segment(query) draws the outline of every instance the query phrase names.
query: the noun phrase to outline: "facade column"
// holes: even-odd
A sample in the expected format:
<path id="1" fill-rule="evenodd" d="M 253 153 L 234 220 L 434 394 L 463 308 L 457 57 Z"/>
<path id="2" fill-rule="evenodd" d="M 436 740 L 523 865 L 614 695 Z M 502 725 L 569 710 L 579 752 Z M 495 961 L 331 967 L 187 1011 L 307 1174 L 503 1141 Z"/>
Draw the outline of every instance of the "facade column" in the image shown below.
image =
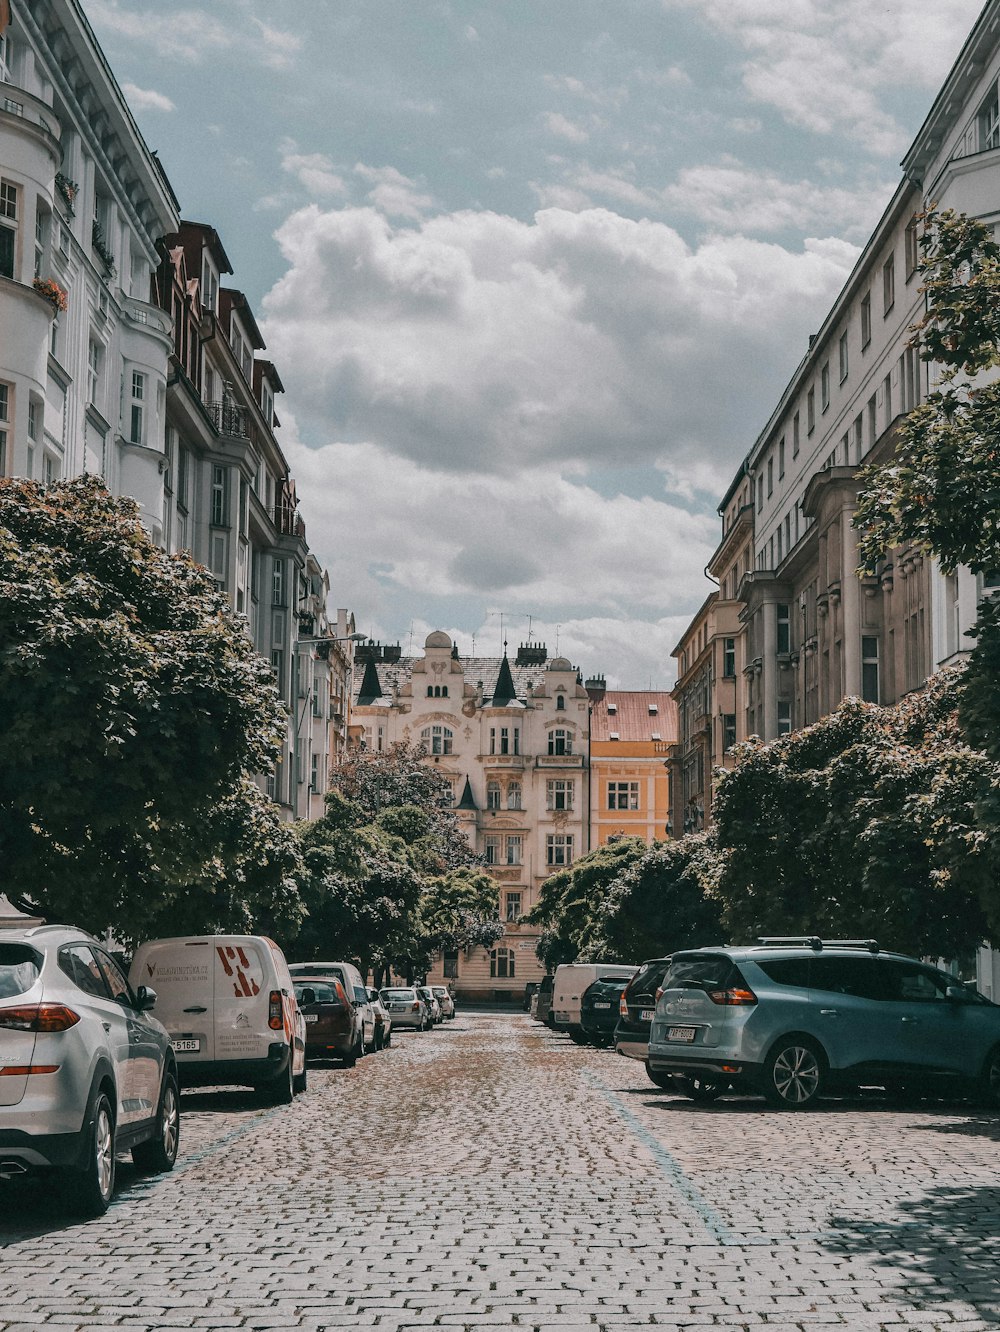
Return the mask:
<path id="1" fill-rule="evenodd" d="M 765 601 L 761 608 L 763 620 L 763 645 L 761 683 L 763 710 L 763 739 L 769 742 L 777 737 L 777 665 L 776 661 L 777 643 L 776 629 L 777 625 L 776 603 L 772 601 Z"/>
<path id="2" fill-rule="evenodd" d="M 861 590 L 856 571 L 858 562 L 857 533 L 852 524 L 853 511 L 852 507 L 844 507 L 841 516 L 841 547 L 842 551 L 841 596 L 843 617 L 844 671 L 845 696 L 861 697 L 861 614 L 860 610 Z"/>

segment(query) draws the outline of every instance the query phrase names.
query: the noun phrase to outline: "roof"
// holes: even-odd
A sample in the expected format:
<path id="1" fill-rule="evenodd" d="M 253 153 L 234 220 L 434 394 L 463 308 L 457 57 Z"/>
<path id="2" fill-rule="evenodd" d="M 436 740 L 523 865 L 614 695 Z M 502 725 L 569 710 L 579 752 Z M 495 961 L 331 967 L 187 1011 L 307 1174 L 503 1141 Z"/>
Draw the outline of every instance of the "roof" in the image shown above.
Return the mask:
<path id="1" fill-rule="evenodd" d="M 501 657 L 471 657 L 459 656 L 459 660 L 464 671 L 465 683 L 475 687 L 482 681 L 484 706 L 491 706 L 505 659 Z M 412 681 L 414 662 L 425 660 L 424 655 L 402 657 L 396 662 L 366 663 L 365 680 L 369 682 L 368 665 L 372 667 L 387 702 L 391 696 L 394 688 L 400 690 Z M 520 665 L 506 660 L 516 702 L 527 701 L 529 684 L 536 689 L 549 683 L 545 664 Z M 431 677 L 418 676 L 421 685 L 431 682 Z M 443 677 L 448 684 L 458 677 Z M 355 702 L 360 704 L 361 700 L 356 692 Z"/>
<path id="2" fill-rule="evenodd" d="M 591 742 L 608 741 L 615 737 L 622 742 L 649 742 L 655 740 L 674 742 L 678 737 L 677 707 L 670 693 L 661 691 L 607 691 L 602 699 L 593 705 L 591 721 Z"/>

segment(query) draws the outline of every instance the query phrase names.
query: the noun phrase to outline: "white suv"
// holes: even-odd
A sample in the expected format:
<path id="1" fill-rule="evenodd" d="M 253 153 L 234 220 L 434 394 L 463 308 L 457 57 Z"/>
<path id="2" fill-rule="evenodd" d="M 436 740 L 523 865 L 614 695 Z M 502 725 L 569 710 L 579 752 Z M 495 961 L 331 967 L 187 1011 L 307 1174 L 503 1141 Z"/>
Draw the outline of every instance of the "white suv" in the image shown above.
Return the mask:
<path id="1" fill-rule="evenodd" d="M 171 1170 L 177 1157 L 180 1119 L 176 1063 L 166 1030 L 150 1013 L 157 995 L 143 986 L 133 993 L 121 968 L 96 939 L 72 927 L 48 925 L 4 930 L 0 934 L 0 1178 L 12 1178 L 38 1169 L 57 1168 L 67 1181 L 74 1208 L 85 1215 L 100 1215 L 108 1208 L 114 1191 L 116 1153 L 130 1149 L 138 1168 L 152 1172 Z"/>

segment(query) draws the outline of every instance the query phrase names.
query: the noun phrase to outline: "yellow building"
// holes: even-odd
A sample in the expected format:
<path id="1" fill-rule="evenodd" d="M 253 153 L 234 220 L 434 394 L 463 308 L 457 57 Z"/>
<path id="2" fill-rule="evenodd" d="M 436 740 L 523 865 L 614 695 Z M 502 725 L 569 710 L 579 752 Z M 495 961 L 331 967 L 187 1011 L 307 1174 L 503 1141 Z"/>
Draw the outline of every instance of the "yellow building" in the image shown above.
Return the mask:
<path id="1" fill-rule="evenodd" d="M 667 838 L 670 813 L 670 756 L 677 739 L 677 709 L 670 693 L 655 691 L 605 691 L 602 681 L 591 680 L 586 683 L 592 700 L 590 756 L 590 847 L 595 849 L 617 835 L 639 836 L 650 842 Z"/>

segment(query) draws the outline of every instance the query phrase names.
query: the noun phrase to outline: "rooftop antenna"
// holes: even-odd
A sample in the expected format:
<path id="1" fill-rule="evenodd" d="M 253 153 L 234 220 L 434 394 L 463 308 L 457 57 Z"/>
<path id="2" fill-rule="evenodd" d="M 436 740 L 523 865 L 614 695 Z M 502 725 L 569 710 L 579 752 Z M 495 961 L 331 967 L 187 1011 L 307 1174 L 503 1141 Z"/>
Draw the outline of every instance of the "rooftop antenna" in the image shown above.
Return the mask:
<path id="1" fill-rule="evenodd" d="M 527 643 L 530 645 L 532 641 L 533 635 L 532 625 L 534 616 L 529 613 L 525 613 L 527 617 L 528 622 Z"/>
<path id="2" fill-rule="evenodd" d="M 556 641 L 555 650 L 557 657 L 559 654 L 559 648 L 560 638 L 561 624 L 557 624 L 556 629 Z"/>
<path id="3" fill-rule="evenodd" d="M 413 643 L 413 639 L 414 621 L 411 620 L 408 643 L 407 655 L 412 657 Z"/>

